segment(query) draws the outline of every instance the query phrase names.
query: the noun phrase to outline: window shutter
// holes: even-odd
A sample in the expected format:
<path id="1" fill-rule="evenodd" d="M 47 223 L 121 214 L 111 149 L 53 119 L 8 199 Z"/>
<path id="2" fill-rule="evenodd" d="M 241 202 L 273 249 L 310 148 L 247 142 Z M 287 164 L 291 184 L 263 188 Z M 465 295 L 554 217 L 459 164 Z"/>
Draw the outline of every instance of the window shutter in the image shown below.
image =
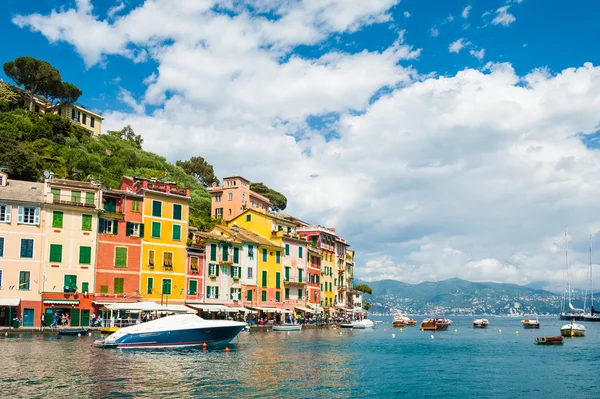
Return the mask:
<path id="1" fill-rule="evenodd" d="M 290 253 L 290 248 L 289 244 L 285 244 L 285 255 L 289 255 Z"/>
<path id="2" fill-rule="evenodd" d="M 228 261 L 228 246 L 224 245 L 223 244 L 222 251 L 222 260 L 224 261 Z"/>
<path id="3" fill-rule="evenodd" d="M 303 256 L 303 251 L 302 247 L 299 247 L 299 258 L 302 258 Z"/>
<path id="4" fill-rule="evenodd" d="M 19 206 L 18 209 L 18 223 L 23 223 L 24 217 L 24 208 L 23 206 Z"/>
<path id="5" fill-rule="evenodd" d="M 247 299 L 248 301 L 252 301 L 252 289 L 248 289 L 247 292 Z"/>
<path id="6" fill-rule="evenodd" d="M 233 300 L 234 298 L 234 294 L 233 296 L 234 292 L 234 288 L 230 288 L 230 299 Z"/>
<path id="7" fill-rule="evenodd" d="M 126 222 L 126 236 L 130 236 L 131 234 L 132 227 L 132 223 L 130 222 Z"/>
<path id="8" fill-rule="evenodd" d="M 139 234 L 140 238 L 143 238 L 144 236 L 144 224 L 140 224 L 139 229 Z"/>
<path id="9" fill-rule="evenodd" d="M 216 244 L 211 244 L 211 249 L 210 260 L 212 261 L 216 261 Z"/>
<path id="10" fill-rule="evenodd" d="M 178 204 L 174 204 L 173 207 L 173 219 L 180 220 L 182 220 L 182 206 Z"/>
<path id="11" fill-rule="evenodd" d="M 215 287 L 215 298 L 218 298 L 219 296 L 219 287 Z"/>
<path id="12" fill-rule="evenodd" d="M 12 206 L 10 205 L 6 205 L 6 210 L 5 221 L 6 223 L 10 223 L 11 221 L 11 214 Z"/>
<path id="13" fill-rule="evenodd" d="M 104 233 L 105 231 L 105 219 L 99 217 L 98 228 L 99 233 Z"/>
<path id="14" fill-rule="evenodd" d="M 279 289 L 280 287 L 280 280 L 281 274 L 280 272 L 276 272 L 276 288 Z"/>
<path id="15" fill-rule="evenodd" d="M 262 286 L 265 287 L 267 286 L 267 271 L 262 271 Z"/>
<path id="16" fill-rule="evenodd" d="M 117 220 L 114 220 L 113 223 L 113 235 L 118 235 L 118 226 L 119 224 Z"/>
<path id="17" fill-rule="evenodd" d="M 233 262 L 235 263 L 239 263 L 239 248 L 235 247 L 234 249 L 233 247 Z"/>
<path id="18" fill-rule="evenodd" d="M 220 271 L 220 267 L 219 265 L 215 265 L 216 272 L 216 276 L 219 276 Z"/>

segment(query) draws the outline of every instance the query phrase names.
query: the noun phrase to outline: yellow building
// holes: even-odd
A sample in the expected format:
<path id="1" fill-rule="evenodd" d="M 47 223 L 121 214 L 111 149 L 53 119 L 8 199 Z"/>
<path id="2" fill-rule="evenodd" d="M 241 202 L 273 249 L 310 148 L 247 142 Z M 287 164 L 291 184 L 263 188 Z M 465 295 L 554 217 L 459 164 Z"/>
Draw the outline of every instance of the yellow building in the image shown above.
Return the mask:
<path id="1" fill-rule="evenodd" d="M 143 223 L 144 229 L 141 254 L 141 278 L 140 285 L 141 295 L 147 300 L 163 303 L 183 304 L 185 300 L 186 288 L 186 274 L 187 260 L 186 241 L 188 233 L 189 207 L 189 189 L 180 188 L 174 183 L 161 181 L 153 179 L 129 178 L 125 177 L 122 182 L 120 189 L 129 189 L 144 196 L 143 215 Z"/>

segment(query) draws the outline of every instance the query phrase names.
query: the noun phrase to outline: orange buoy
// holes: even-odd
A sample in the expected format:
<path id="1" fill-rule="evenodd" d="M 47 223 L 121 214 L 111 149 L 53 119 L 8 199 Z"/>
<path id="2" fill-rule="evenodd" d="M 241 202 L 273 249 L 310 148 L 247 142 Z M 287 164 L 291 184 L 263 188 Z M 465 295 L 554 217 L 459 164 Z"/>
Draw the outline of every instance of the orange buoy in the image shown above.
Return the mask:
<path id="1" fill-rule="evenodd" d="M 231 352 L 230 351 L 230 350 L 227 346 L 225 349 L 226 354 L 227 353 Z"/>

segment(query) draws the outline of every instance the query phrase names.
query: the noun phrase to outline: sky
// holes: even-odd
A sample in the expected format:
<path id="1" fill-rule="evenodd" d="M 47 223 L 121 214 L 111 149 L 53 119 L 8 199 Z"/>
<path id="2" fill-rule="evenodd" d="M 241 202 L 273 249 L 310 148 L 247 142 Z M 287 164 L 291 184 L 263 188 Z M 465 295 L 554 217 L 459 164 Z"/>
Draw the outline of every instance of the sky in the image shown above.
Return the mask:
<path id="1" fill-rule="evenodd" d="M 25 55 L 46 60 L 59 69 L 64 80 L 74 83 L 84 91 L 79 102 L 103 114 L 105 131 L 130 125 L 145 138 L 144 149 L 158 153 L 173 161 L 201 155 L 214 166 L 218 178 L 237 173 L 278 190 L 288 197 L 288 212 L 308 222 L 333 227 L 357 250 L 356 276 L 367 281 L 389 278 L 412 283 L 458 277 L 470 280 L 525 284 L 542 281 L 549 287 L 564 285 L 566 271 L 565 244 L 567 240 L 573 285 L 587 285 L 590 235 L 595 246 L 600 225 L 600 154 L 600 54 L 598 50 L 600 3 L 590 0 L 570 4 L 556 0 L 121 0 L 34 1 L 5 0 L 0 25 L 0 48 L 0 63 Z"/>

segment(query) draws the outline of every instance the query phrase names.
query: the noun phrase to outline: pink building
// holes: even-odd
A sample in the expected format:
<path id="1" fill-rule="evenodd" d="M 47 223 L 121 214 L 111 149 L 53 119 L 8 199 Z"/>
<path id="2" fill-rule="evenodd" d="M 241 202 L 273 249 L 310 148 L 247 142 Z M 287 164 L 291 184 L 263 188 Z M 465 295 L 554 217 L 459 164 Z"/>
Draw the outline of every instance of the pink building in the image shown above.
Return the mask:
<path id="1" fill-rule="evenodd" d="M 250 190 L 250 181 L 238 175 L 223 178 L 223 186 L 218 186 L 214 185 L 208 189 L 212 196 L 212 203 L 211 216 L 214 218 L 221 218 L 226 222 L 230 221 L 240 215 L 247 209 L 253 209 L 265 213 L 269 210 L 272 204 L 269 199 Z"/>
<path id="2" fill-rule="evenodd" d="M 185 299 L 186 303 L 191 302 L 200 302 L 204 297 L 204 287 L 205 253 L 206 245 L 204 239 L 200 236 L 195 228 L 190 228 L 190 232 L 188 237 L 187 252 L 187 259 L 186 282 L 187 289 Z"/>

